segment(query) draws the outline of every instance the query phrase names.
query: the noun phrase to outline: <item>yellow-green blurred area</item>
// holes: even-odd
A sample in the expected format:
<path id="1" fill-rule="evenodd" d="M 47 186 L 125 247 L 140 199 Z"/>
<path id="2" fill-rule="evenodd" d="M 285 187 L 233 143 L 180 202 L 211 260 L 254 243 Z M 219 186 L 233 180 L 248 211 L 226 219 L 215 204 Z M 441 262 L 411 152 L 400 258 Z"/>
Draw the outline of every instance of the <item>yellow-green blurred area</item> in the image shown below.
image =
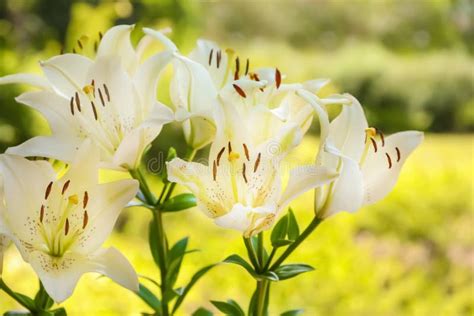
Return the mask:
<path id="1" fill-rule="evenodd" d="M 365 108 L 370 124 L 388 133 L 405 129 L 428 131 L 424 142 L 408 161 L 395 190 L 384 201 L 353 214 L 340 214 L 325 221 L 289 261 L 313 264 L 315 271 L 272 286 L 271 316 L 293 308 L 304 308 L 307 315 L 474 315 L 474 256 L 473 161 L 474 139 L 473 52 L 473 2 L 468 0 L 318 0 L 256 1 L 92 1 L 0 0 L 0 75 L 21 72 L 40 72 L 38 62 L 59 53 L 63 47 L 66 53 L 78 48 L 76 39 L 88 37 L 85 50 L 90 50 L 101 31 L 120 23 L 136 24 L 133 41 L 139 40 L 141 27 L 172 28 L 171 37 L 184 52 L 189 52 L 199 37 L 211 39 L 236 50 L 242 59 L 249 58 L 251 67 L 276 66 L 285 74 L 287 83 L 325 77 L 333 80 L 324 93 L 348 92 L 356 96 Z M 171 243 L 190 235 L 191 248 L 202 250 L 186 256 L 178 285 L 184 285 L 196 270 L 236 252 L 245 257 L 239 233 L 219 228 L 196 209 L 164 216 Z M 63 304 L 71 315 L 136 315 L 152 311 L 133 294 L 104 278 L 91 274 L 82 278 L 73 296 Z M 213 270 L 194 288 L 179 314 L 188 315 L 201 305 L 213 309 L 207 301 L 233 298 L 246 307 L 255 283 L 239 266 L 221 265 Z M 147 246 L 149 210 L 131 207 L 124 211 L 108 244 L 119 248 L 131 261 L 139 274 L 160 279 Z M 21 86 L 0 86 L 0 152 L 37 134 L 48 133 L 47 124 L 37 113 L 14 101 L 14 97 L 29 88 Z M 4 279 L 15 291 L 33 296 L 38 286 L 34 273 L 12 246 L 6 253 Z M 168 126 L 156 141 L 145 161 L 183 140 L 179 126 Z M 290 164 L 312 162 L 317 152 L 316 123 L 312 133 L 289 159 Z M 307 224 L 312 214 L 312 193 L 308 193 L 292 204 L 301 226 Z M 0 292 L 0 313 L 20 307 Z M 168 102 L 167 73 L 158 94 L 164 103 Z M 155 175 L 148 175 L 158 193 L 159 181 Z M 158 294 L 158 289 L 146 279 L 141 281 Z M 179 153 L 184 154 L 184 147 L 177 145 Z"/>

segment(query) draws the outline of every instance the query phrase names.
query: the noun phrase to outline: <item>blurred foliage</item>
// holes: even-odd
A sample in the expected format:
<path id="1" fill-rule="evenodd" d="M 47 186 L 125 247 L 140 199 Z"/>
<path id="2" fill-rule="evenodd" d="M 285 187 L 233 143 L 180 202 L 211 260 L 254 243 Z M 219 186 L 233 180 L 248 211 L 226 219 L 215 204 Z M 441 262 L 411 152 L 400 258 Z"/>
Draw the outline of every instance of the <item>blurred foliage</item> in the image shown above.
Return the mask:
<path id="1" fill-rule="evenodd" d="M 306 315 L 361 315 L 414 316 L 451 315 L 468 316 L 474 313 L 472 294 L 474 290 L 474 240 L 473 225 L 474 207 L 472 197 L 473 185 L 471 176 L 474 172 L 472 138 L 468 136 L 427 135 L 426 140 L 407 162 L 395 190 L 384 201 L 353 214 L 341 213 L 325 221 L 289 260 L 294 263 L 307 263 L 315 267 L 315 271 L 272 286 L 271 316 L 286 310 L 303 307 Z M 164 216 L 171 244 L 186 235 L 190 235 L 190 248 L 201 250 L 186 257 L 177 285 L 185 284 L 199 267 L 222 260 L 232 253 L 245 254 L 240 233 L 217 227 L 196 208 L 177 214 L 170 213 Z M 70 300 L 63 303 L 73 315 L 136 315 L 138 311 L 150 311 L 136 296 L 107 279 L 90 274 L 83 277 Z M 221 265 L 210 271 L 207 277 L 198 282 L 178 315 L 189 315 L 200 306 L 216 311 L 208 300 L 225 300 L 231 296 L 243 306 L 247 306 L 254 285 L 247 273 L 236 265 Z M 159 276 L 147 247 L 147 232 L 150 215 L 146 209 L 129 208 L 120 217 L 120 229 L 107 242 L 123 251 L 140 274 L 155 277 Z M 22 261 L 17 251 L 12 247 L 7 251 L 4 272 L 5 281 L 18 291 L 28 294 L 36 293 L 35 275 L 31 268 Z M 313 161 L 318 140 L 309 136 L 287 162 L 289 166 Z M 312 214 L 312 193 L 307 193 L 293 203 L 292 207 L 301 227 L 308 223 Z M 0 294 L 0 312 L 18 307 L 12 300 Z M 149 173 L 150 180 L 155 180 L 153 188 L 159 193 L 159 180 Z M 148 287 L 155 289 L 153 284 L 143 280 Z"/>

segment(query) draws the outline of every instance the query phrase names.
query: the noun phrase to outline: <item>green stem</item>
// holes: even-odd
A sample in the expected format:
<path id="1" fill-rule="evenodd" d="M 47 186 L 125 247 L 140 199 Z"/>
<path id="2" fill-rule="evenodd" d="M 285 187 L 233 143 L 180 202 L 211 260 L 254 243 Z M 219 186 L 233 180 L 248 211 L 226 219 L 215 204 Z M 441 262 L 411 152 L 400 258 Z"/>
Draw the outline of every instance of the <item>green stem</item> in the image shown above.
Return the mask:
<path id="1" fill-rule="evenodd" d="M 265 302 L 267 299 L 266 294 L 268 293 L 268 289 L 270 285 L 269 281 L 265 279 L 257 281 L 257 296 L 256 300 L 257 300 L 255 315 L 258 316 L 262 316 L 266 315 L 266 311 Z"/>
<path id="2" fill-rule="evenodd" d="M 277 251 L 277 248 L 275 247 L 273 247 L 271 252 L 263 269 L 263 272 L 269 271 L 268 270 L 273 259 Z"/>
<path id="3" fill-rule="evenodd" d="M 243 238 L 248 254 L 249 258 L 253 265 L 256 271 L 258 271 L 260 267 L 256 256 L 255 251 L 252 245 L 250 238 L 245 238 L 245 237 Z"/>
<path id="4" fill-rule="evenodd" d="M 37 301 L 37 306 L 43 310 L 48 310 L 54 303 L 53 299 L 51 298 L 44 288 L 44 287 L 41 281 L 39 283 L 39 289 L 35 299 L 36 303 Z"/>
<path id="5" fill-rule="evenodd" d="M 6 293 L 17 302 L 21 305 L 26 308 L 31 312 L 34 313 L 37 311 L 36 306 L 29 303 L 24 297 L 24 296 L 11 290 L 3 280 L 4 279 L 0 278 L 0 289 L 2 290 Z"/>
<path id="6" fill-rule="evenodd" d="M 323 220 L 323 219 L 316 217 L 315 217 L 307 227 L 295 241 L 295 242 L 290 245 L 284 252 L 275 262 L 271 267 L 270 270 L 273 270 L 280 266 L 293 251 L 310 235 Z"/>
<path id="7" fill-rule="evenodd" d="M 259 265 L 261 267 L 263 267 L 265 263 L 264 262 L 264 255 L 263 236 L 263 232 L 261 232 L 258 234 L 257 241 L 258 239 L 257 253 Z M 261 271 L 259 272 L 264 272 L 262 271 Z"/>

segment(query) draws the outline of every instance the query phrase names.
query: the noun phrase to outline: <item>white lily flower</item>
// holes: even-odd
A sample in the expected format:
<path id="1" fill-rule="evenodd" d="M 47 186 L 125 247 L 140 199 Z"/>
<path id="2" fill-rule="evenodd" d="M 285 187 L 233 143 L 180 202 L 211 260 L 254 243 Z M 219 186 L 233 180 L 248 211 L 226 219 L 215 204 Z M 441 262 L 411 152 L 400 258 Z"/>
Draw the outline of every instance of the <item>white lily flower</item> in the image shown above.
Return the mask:
<path id="1" fill-rule="evenodd" d="M 108 276 L 121 285 L 133 291 L 139 290 L 137 275 L 128 260 L 115 248 L 100 248 L 110 234 L 121 210 L 135 195 L 138 189 L 137 180 L 124 180 L 102 184 L 98 184 L 99 151 L 87 140 L 80 148 L 68 171 L 59 179 L 51 165 L 44 161 L 30 161 L 22 157 L 8 154 L 0 155 L 0 172 L 4 177 L 6 210 L 2 214 L 1 233 L 7 235 L 15 244 L 25 261 L 31 264 L 44 286 L 48 294 L 57 302 L 63 301 L 71 295 L 80 277 L 87 272 L 98 272 Z"/>
<path id="2" fill-rule="evenodd" d="M 375 203 L 389 194 L 395 185 L 403 165 L 411 153 L 423 141 L 423 133 L 418 131 L 404 131 L 386 137 L 379 131 L 373 128 L 369 128 L 363 109 L 358 101 L 350 95 L 344 95 L 346 99 L 351 100 L 350 104 L 343 105 L 341 113 L 330 123 L 326 114 L 319 104 L 314 96 L 304 91 L 299 91 L 301 95 L 317 109 L 321 124 L 321 146 L 315 164 L 332 168 L 337 168 L 340 173 L 339 178 L 331 185 L 316 190 L 315 211 L 320 217 L 326 217 L 342 211 L 354 212 L 363 206 Z"/>
<path id="3" fill-rule="evenodd" d="M 84 139 L 90 139 L 100 148 L 101 158 L 105 166 L 116 169 L 127 168 L 132 169 L 137 166 L 145 149 L 161 131 L 163 125 L 174 119 L 172 111 L 167 107 L 156 101 L 156 87 L 159 74 L 172 58 L 172 54 L 168 51 L 157 54 L 138 65 L 139 54 L 134 51 L 129 39 L 132 26 L 123 25 L 112 28 L 105 34 L 98 48 L 97 57 L 93 60 L 77 54 L 60 55 L 40 63 L 45 77 L 22 74 L 7 76 L 0 79 L 0 83 L 26 83 L 40 87 L 41 91 L 27 92 L 15 99 L 41 112 L 48 121 L 52 131 L 51 136 L 40 136 L 33 138 L 18 146 L 9 149 L 7 152 L 24 156 L 44 156 L 70 162 Z"/>
<path id="4" fill-rule="evenodd" d="M 194 162 L 189 162 L 176 158 L 167 164 L 169 180 L 187 187 L 197 198 L 198 207 L 208 216 L 214 219 L 217 225 L 242 231 L 246 238 L 270 227 L 281 210 L 300 194 L 334 180 L 337 174 L 326 167 L 304 166 L 292 170 L 285 189 L 281 189 L 282 160 L 295 145 L 299 143 L 302 136 L 301 128 L 296 124 L 281 125 L 281 121 L 270 112 L 255 108 L 249 110 L 248 116 L 244 116 L 231 104 L 224 103 L 219 109 L 216 121 L 218 125 L 216 138 L 211 147 L 208 166 Z M 268 122 L 280 123 L 280 128 L 271 138 L 263 139 L 255 135 L 265 134 L 264 126 L 273 126 Z"/>
<path id="5" fill-rule="evenodd" d="M 252 70 L 249 59 L 241 60 L 232 49 L 221 49 L 216 43 L 206 40 L 198 40 L 196 48 L 186 57 L 181 54 L 177 48 L 162 32 L 144 28 L 145 33 L 161 42 L 169 51 L 173 52 L 175 57 L 173 63 L 174 72 L 170 86 L 170 96 L 173 104 L 176 108 L 176 119 L 183 122 L 184 135 L 187 143 L 193 148 L 198 149 L 204 147 L 214 139 L 216 130 L 216 123 L 214 119 L 214 113 L 218 107 L 219 99 L 232 100 L 237 104 L 242 103 L 247 107 L 264 106 L 284 121 L 296 121 L 305 131 L 309 128 L 313 116 L 311 106 L 295 95 L 295 91 L 299 89 L 308 89 L 315 93 L 326 84 L 328 80 L 314 80 L 299 84 L 283 84 L 284 77 L 277 68 L 265 68 Z"/>

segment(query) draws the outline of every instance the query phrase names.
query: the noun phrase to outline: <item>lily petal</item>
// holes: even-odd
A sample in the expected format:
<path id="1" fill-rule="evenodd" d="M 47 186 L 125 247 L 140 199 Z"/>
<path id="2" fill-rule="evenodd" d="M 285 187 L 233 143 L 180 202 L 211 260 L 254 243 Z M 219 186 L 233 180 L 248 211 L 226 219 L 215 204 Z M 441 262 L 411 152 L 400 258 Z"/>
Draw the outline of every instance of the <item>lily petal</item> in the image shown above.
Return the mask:
<path id="1" fill-rule="evenodd" d="M 332 190 L 328 194 L 327 200 L 323 201 L 320 196 L 317 196 L 315 202 L 316 213 L 324 218 L 342 211 L 354 212 L 362 206 L 363 196 L 363 177 L 359 167 L 358 162 L 343 154 L 339 150 L 327 142 L 324 149 L 330 154 L 341 159 L 341 165 L 338 179 L 334 183 L 332 187 L 330 186 L 328 190 Z"/>
<path id="2" fill-rule="evenodd" d="M 116 249 L 112 247 L 113 248 L 101 249 L 98 250 L 91 259 L 95 266 L 94 271 L 103 274 L 122 286 L 132 291 L 137 292 L 139 288 L 138 276 L 133 267 L 123 254 Z"/>
<path id="3" fill-rule="evenodd" d="M 118 217 L 123 209 L 127 204 L 134 197 L 138 190 L 138 181 L 131 179 L 127 179 L 103 184 L 91 188 L 88 192 L 89 201 L 87 209 L 88 215 L 88 223 L 82 236 L 81 241 L 73 246 L 72 250 L 76 252 L 85 254 L 98 249 L 103 243 L 112 231 Z"/>
<path id="4" fill-rule="evenodd" d="M 83 86 L 86 85 L 86 80 L 89 67 L 92 65 L 92 61 L 84 56 L 75 54 L 66 54 L 62 55 L 56 56 L 48 60 L 40 63 L 41 66 L 46 77 L 51 84 L 54 90 L 59 94 L 68 99 L 78 91 L 81 91 Z"/>
<path id="5" fill-rule="evenodd" d="M 408 157 L 416 147 L 420 145 L 423 139 L 423 133 L 416 131 L 407 131 L 397 133 L 385 138 L 384 145 L 382 145 L 381 141 L 377 142 L 378 149 L 377 153 L 371 150 L 368 154 L 363 164 L 362 171 L 364 178 L 364 187 L 365 191 L 364 200 L 364 204 L 372 204 L 382 199 L 392 190 L 395 185 L 403 165 Z"/>
<path id="6" fill-rule="evenodd" d="M 9 224 L 13 226 L 12 230 L 20 232 L 24 232 L 24 223 L 26 223 L 31 215 L 32 210 L 36 210 L 43 200 L 45 196 L 45 191 L 49 183 L 55 180 L 56 175 L 53 169 L 49 163 L 44 161 L 30 161 L 22 157 L 8 154 L 4 154 L 0 156 L 0 170 L 4 183 L 4 190 L 9 216 Z"/>
<path id="7" fill-rule="evenodd" d="M 0 84 L 25 84 L 29 85 L 46 90 L 50 89 L 51 87 L 48 81 L 43 77 L 37 75 L 25 73 L 17 73 L 19 74 L 15 74 L 4 76 L 5 77 L 0 77 Z"/>
<path id="8" fill-rule="evenodd" d="M 300 195 L 312 189 L 329 183 L 338 177 L 338 173 L 334 170 L 328 168 L 310 165 L 295 168 L 291 170 L 289 179 L 285 190 L 282 195 L 278 204 L 280 210 L 286 207 L 289 203 Z"/>
<path id="9" fill-rule="evenodd" d="M 17 146 L 8 148 L 6 153 L 27 157 L 45 157 L 52 158 L 68 162 L 72 161 L 74 154 L 83 140 L 79 138 L 69 138 L 56 135 L 51 136 L 40 136 L 34 137 Z"/>
<path id="10" fill-rule="evenodd" d="M 138 58 L 132 45 L 130 39 L 130 34 L 134 27 L 133 25 L 119 25 L 113 27 L 106 32 L 103 37 L 99 45 L 97 53 L 97 58 L 111 56 L 120 56 L 122 66 L 127 70 L 129 74 L 133 74 L 138 64 Z"/>
<path id="11" fill-rule="evenodd" d="M 134 81 L 137 92 L 141 99 L 145 109 L 149 109 L 156 100 L 157 84 L 159 76 L 162 71 L 171 60 L 173 56 L 171 52 L 166 51 L 153 56 L 140 65 L 134 77 Z"/>

